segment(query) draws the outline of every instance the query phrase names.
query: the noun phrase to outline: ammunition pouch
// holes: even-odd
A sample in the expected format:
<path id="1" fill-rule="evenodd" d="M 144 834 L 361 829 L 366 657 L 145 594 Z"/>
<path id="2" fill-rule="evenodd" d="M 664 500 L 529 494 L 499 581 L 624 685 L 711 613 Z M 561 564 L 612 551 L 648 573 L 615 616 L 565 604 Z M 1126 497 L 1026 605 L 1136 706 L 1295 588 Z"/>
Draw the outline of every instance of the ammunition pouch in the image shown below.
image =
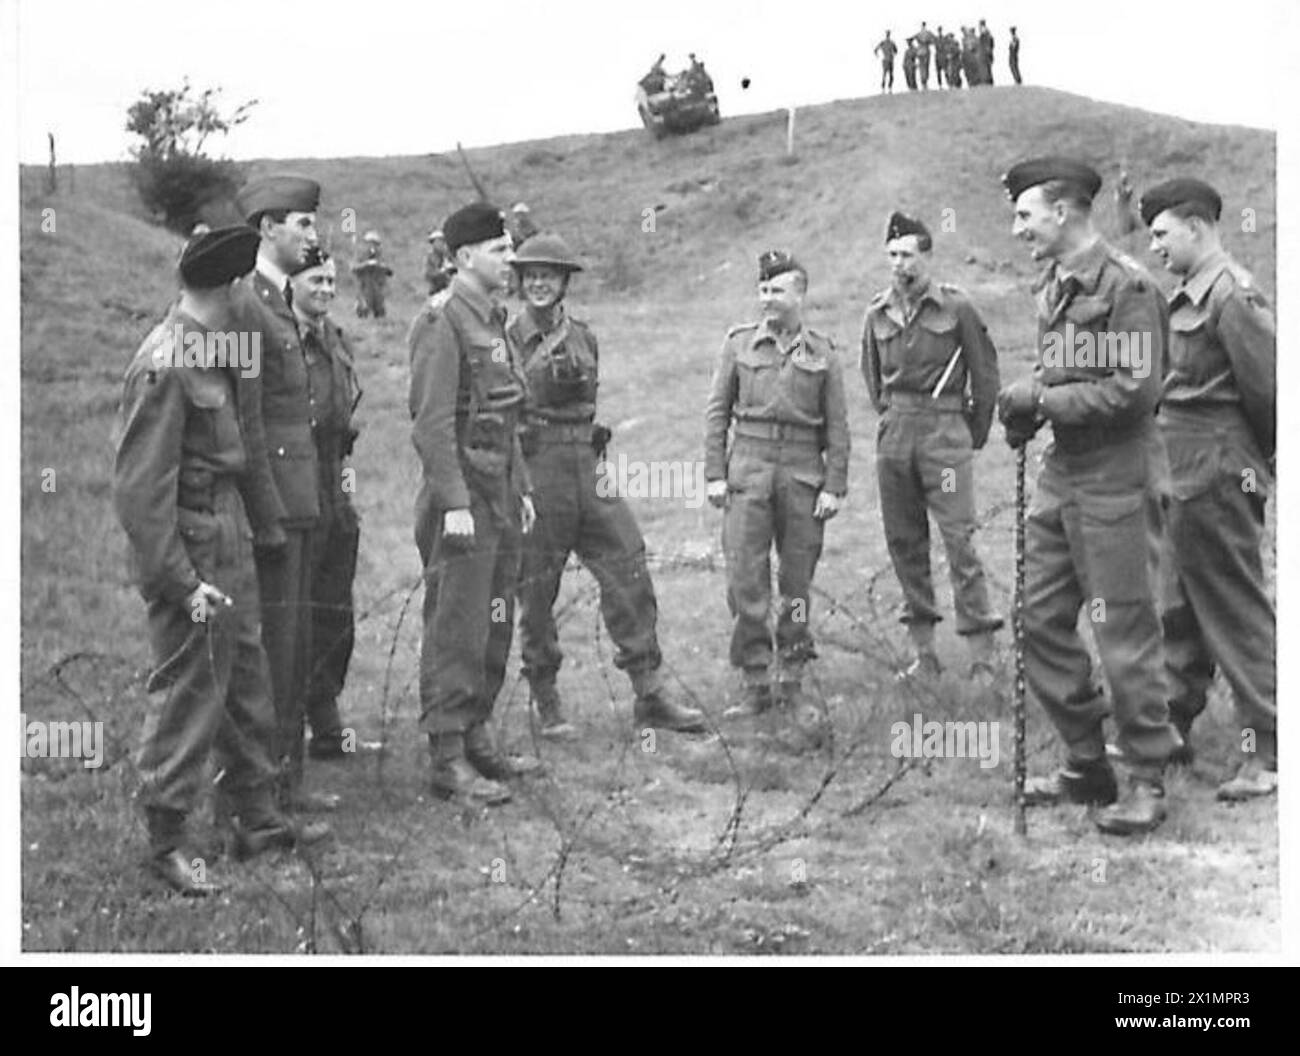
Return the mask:
<path id="1" fill-rule="evenodd" d="M 211 514 L 215 508 L 217 477 L 211 470 L 200 468 L 184 468 L 180 470 L 178 481 L 177 506 L 183 509 Z"/>
<path id="2" fill-rule="evenodd" d="M 515 428 L 518 412 L 526 399 L 523 387 L 516 385 L 501 385 L 488 390 L 481 399 L 471 399 L 461 446 L 463 456 L 468 465 L 482 474 L 497 476 L 504 473 L 509 464 L 515 437 Z"/>

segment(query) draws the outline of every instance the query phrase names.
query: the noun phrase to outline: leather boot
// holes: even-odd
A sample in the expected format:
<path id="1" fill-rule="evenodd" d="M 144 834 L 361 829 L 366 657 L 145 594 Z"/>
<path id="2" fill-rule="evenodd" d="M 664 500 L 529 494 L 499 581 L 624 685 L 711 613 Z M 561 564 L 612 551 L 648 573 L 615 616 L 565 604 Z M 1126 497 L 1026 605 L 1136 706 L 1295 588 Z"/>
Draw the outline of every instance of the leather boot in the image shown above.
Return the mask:
<path id="1" fill-rule="evenodd" d="M 634 722 L 641 727 L 645 726 L 690 733 L 706 732 L 708 728 L 707 720 L 701 711 L 675 700 L 668 691 L 658 668 L 630 674 L 636 698 L 634 706 Z"/>
<path id="2" fill-rule="evenodd" d="M 575 731 L 573 726 L 564 718 L 561 700 L 553 672 L 549 677 L 541 676 L 530 683 L 532 704 L 537 716 L 540 736 L 559 739 L 572 735 Z"/>
<path id="3" fill-rule="evenodd" d="M 1164 788 L 1159 778 L 1130 776 L 1123 795 L 1113 804 L 1102 809 L 1094 815 L 1094 822 L 1099 830 L 1108 834 L 1125 835 L 1141 834 L 1152 831 L 1164 820 L 1166 813 Z"/>
<path id="4" fill-rule="evenodd" d="M 756 717 L 768 711 L 775 703 L 773 694 L 766 669 L 747 670 L 743 673 L 739 700 L 724 710 L 723 715 L 724 719 L 742 719 Z"/>
<path id="5" fill-rule="evenodd" d="M 312 793 L 304 790 L 302 784 L 303 776 L 300 768 L 287 768 L 282 771 L 277 791 L 280 810 L 287 814 L 329 813 L 339 809 L 341 797 L 333 793 L 324 792 Z"/>
<path id="6" fill-rule="evenodd" d="M 478 772 L 488 779 L 499 782 L 535 773 L 543 767 L 541 761 L 529 755 L 510 755 L 498 750 L 485 723 L 477 723 L 466 730 L 463 741 L 465 758 Z"/>
<path id="7" fill-rule="evenodd" d="M 151 851 L 146 867 L 150 874 L 184 897 L 207 897 L 221 893 L 219 885 L 207 881 L 204 875 L 182 849 L 186 817 L 182 812 L 164 808 L 148 807 L 145 811 Z"/>
<path id="8" fill-rule="evenodd" d="M 1050 775 L 1027 778 L 1025 788 L 1025 801 L 1027 806 L 1054 805 L 1065 802 L 1070 803 L 1104 805 L 1115 802 L 1118 792 L 1117 782 L 1113 769 L 1105 759 L 1082 763 L 1072 763 Z"/>
<path id="9" fill-rule="evenodd" d="M 1195 715 L 1172 701 L 1169 707 L 1169 720 L 1179 733 L 1182 744 L 1170 753 L 1166 764 L 1173 766 L 1190 767 L 1195 761 L 1195 751 L 1191 743 L 1190 734 Z"/>
<path id="10" fill-rule="evenodd" d="M 934 625 L 930 623 L 913 623 L 908 625 L 908 634 L 913 646 L 913 656 L 909 663 L 896 673 L 896 678 L 899 682 L 914 679 L 930 680 L 938 678 L 943 671 L 934 648 Z"/>
<path id="11" fill-rule="evenodd" d="M 244 861 L 271 850 L 288 850 L 321 842 L 332 836 L 332 829 L 325 822 L 310 822 L 297 824 L 276 805 L 268 789 L 249 789 L 240 794 L 234 809 L 236 817 L 232 820 L 233 840 L 232 853 L 237 860 Z"/>
<path id="12" fill-rule="evenodd" d="M 1276 762 L 1270 770 L 1266 761 L 1258 758 L 1253 758 L 1241 766 L 1235 776 L 1219 786 L 1216 795 L 1220 801 L 1239 802 L 1276 794 L 1278 779 Z"/>
<path id="13" fill-rule="evenodd" d="M 512 793 L 504 785 L 479 773 L 465 757 L 464 735 L 458 732 L 447 732 L 428 735 L 433 766 L 430 781 L 430 792 L 437 798 L 471 806 L 493 806 L 509 802 Z"/>
<path id="14" fill-rule="evenodd" d="M 824 744 L 830 732 L 830 725 L 823 707 L 803 690 L 801 681 L 783 680 L 780 684 L 782 711 L 789 716 L 789 725 L 797 743 L 798 750 L 818 748 Z"/>
<path id="15" fill-rule="evenodd" d="M 992 688 L 996 684 L 995 649 L 994 635 L 992 631 L 981 631 L 967 636 L 967 645 L 971 660 L 969 671 L 969 679 L 978 688 L 984 690 Z"/>

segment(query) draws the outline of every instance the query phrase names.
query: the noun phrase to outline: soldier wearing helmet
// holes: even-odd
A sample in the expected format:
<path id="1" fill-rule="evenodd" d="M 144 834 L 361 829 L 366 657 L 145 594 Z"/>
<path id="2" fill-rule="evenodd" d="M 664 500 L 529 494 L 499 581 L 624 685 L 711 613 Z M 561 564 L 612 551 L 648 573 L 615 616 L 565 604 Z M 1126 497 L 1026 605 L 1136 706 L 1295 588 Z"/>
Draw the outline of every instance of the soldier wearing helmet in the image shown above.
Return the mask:
<path id="1" fill-rule="evenodd" d="M 657 601 L 647 566 L 644 540 L 626 500 L 612 492 L 599 470 L 610 431 L 595 423 L 599 347 L 588 325 L 568 314 L 563 303 L 571 275 L 583 269 L 563 239 L 553 233 L 538 233 L 520 244 L 513 261 L 524 306 L 507 328 L 512 345 L 518 349 L 530 391 L 524 446 L 539 520 L 526 543 L 519 594 L 523 666 L 544 736 L 562 736 L 571 731 L 557 688 L 557 674 L 563 660 L 552 610 L 569 555 L 576 553 L 600 585 L 602 614 L 617 651 L 614 663 L 629 675 L 635 691 L 634 717 L 637 724 L 689 732 L 705 730 L 704 715 L 670 697 L 660 673 L 662 658 L 656 633 Z"/>
<path id="2" fill-rule="evenodd" d="M 447 288 L 456 270 L 454 260 L 448 248 L 443 232 L 439 229 L 433 229 L 428 236 L 429 248 L 425 260 L 424 277 L 429 289 L 430 297 L 434 296 Z"/>
<path id="3" fill-rule="evenodd" d="M 359 286 L 356 313 L 360 319 L 372 315 L 376 318 L 383 318 L 386 313 L 385 301 L 387 280 L 392 274 L 392 270 L 382 259 L 381 237 L 376 231 L 370 230 L 364 233 L 357 260 L 352 264 L 352 270 L 358 280 Z"/>

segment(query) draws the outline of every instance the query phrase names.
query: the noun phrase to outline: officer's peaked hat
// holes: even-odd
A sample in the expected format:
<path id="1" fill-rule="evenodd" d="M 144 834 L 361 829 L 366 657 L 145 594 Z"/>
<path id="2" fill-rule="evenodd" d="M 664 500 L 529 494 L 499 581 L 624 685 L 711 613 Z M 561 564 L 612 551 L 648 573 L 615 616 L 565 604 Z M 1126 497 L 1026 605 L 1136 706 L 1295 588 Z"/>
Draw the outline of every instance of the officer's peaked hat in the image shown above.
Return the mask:
<path id="1" fill-rule="evenodd" d="M 245 185 L 236 196 L 236 204 L 249 224 L 254 224 L 261 214 L 270 211 L 283 211 L 311 213 L 317 211 L 321 192 L 320 183 L 299 174 L 279 173 L 256 179 Z"/>

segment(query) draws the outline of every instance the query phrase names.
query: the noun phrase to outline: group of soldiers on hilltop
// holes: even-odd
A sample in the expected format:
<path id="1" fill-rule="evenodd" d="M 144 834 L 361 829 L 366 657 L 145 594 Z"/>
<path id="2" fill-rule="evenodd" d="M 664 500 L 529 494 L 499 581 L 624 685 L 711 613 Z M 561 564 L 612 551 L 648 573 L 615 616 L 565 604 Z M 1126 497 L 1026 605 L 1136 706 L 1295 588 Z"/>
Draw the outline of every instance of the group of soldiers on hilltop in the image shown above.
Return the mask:
<path id="1" fill-rule="evenodd" d="M 866 393 L 879 417 L 874 459 L 885 539 L 900 584 L 911 651 L 898 679 L 929 680 L 940 674 L 929 542 L 933 516 L 947 551 L 958 633 L 969 644 L 968 678 L 992 691 L 1000 678 L 995 636 L 1004 627 L 976 550 L 975 458 L 998 414 L 1011 446 L 1022 449 L 1045 424 L 1053 429 L 1026 527 L 1023 649 L 1026 687 L 1060 732 L 1066 765 L 1026 786 L 1030 804 L 1089 803 L 1105 833 L 1147 833 L 1165 818 L 1165 768 L 1191 759 L 1190 734 L 1217 668 L 1227 677 L 1241 723 L 1240 764 L 1218 793 L 1230 801 L 1271 795 L 1277 788 L 1275 625 L 1259 555 L 1275 437 L 1275 328 L 1270 306 L 1219 241 L 1220 194 L 1199 179 L 1174 179 L 1148 189 L 1137 206 L 1157 257 L 1182 281 L 1168 300 L 1142 266 L 1101 239 L 1091 215 L 1102 177 L 1077 159 L 1044 156 L 1015 164 L 1002 180 L 1013 209 L 1012 232 L 1046 268 L 1036 285 L 1040 361 L 1030 375 L 1002 385 L 993 341 L 971 296 L 932 273 L 933 236 L 921 219 L 894 211 L 883 235 L 892 282 L 867 302 L 859 352 Z M 187 896 L 215 891 L 186 848 L 209 754 L 220 764 L 219 803 L 238 857 L 328 839 L 330 827 L 298 816 L 338 808 L 337 797 L 304 791 L 304 758 L 345 761 L 364 749 L 337 706 L 354 639 L 351 593 L 359 531 L 348 483 L 359 387 L 348 341 L 328 316 L 337 273 L 315 230 L 321 187 L 306 177 L 282 173 L 250 183 L 238 197 L 247 223 L 194 236 L 179 259 L 180 297 L 127 369 L 113 493 L 148 609 L 156 695 L 139 762 L 152 872 Z M 505 803 L 541 761 L 501 750 L 489 725 L 518 621 L 532 714 L 543 737 L 567 738 L 577 731 L 558 682 L 563 659 L 554 612 L 563 570 L 576 554 L 599 582 L 601 613 L 633 692 L 634 725 L 698 735 L 717 727 L 712 715 L 683 701 L 664 677 L 656 598 L 643 537 L 627 501 L 609 486 L 611 431 L 597 421 L 600 350 L 594 330 L 569 310 L 566 295 L 584 265 L 559 233 L 538 230 L 526 211 L 476 202 L 453 212 L 433 234 L 438 289 L 409 331 L 411 437 L 422 468 L 414 532 L 425 578 L 418 698 L 436 798 L 486 806 Z M 833 341 L 804 322 L 809 270 L 784 248 L 760 254 L 756 277 L 757 319 L 729 329 L 715 364 L 703 419 L 707 501 L 722 511 L 731 660 L 740 685 L 722 720 L 775 719 L 799 750 L 821 743 L 829 717 L 803 685 L 815 653 L 811 588 L 825 532 L 848 492 L 850 449 L 845 379 Z M 178 356 L 179 346 L 231 331 L 258 333 L 263 359 L 252 373 Z M 1077 620 L 1086 611 L 1111 693 L 1098 688 Z M 1131 354 L 1113 356 L 1117 333 Z"/>
<path id="2" fill-rule="evenodd" d="M 995 40 L 984 19 L 980 19 L 977 27 L 962 26 L 960 42 L 955 34 L 945 32 L 941 26 L 932 32 L 924 21 L 917 32 L 907 38 L 902 60 L 904 79 L 909 90 L 928 90 L 932 63 L 937 87 L 960 88 L 993 84 Z M 893 93 L 895 60 L 899 49 L 887 29 L 884 37 L 873 49 L 882 64 L 881 93 Z M 1018 85 L 1022 83 L 1019 62 L 1020 39 L 1016 27 L 1011 26 L 1008 47 L 1008 63 L 1013 82 Z"/>

